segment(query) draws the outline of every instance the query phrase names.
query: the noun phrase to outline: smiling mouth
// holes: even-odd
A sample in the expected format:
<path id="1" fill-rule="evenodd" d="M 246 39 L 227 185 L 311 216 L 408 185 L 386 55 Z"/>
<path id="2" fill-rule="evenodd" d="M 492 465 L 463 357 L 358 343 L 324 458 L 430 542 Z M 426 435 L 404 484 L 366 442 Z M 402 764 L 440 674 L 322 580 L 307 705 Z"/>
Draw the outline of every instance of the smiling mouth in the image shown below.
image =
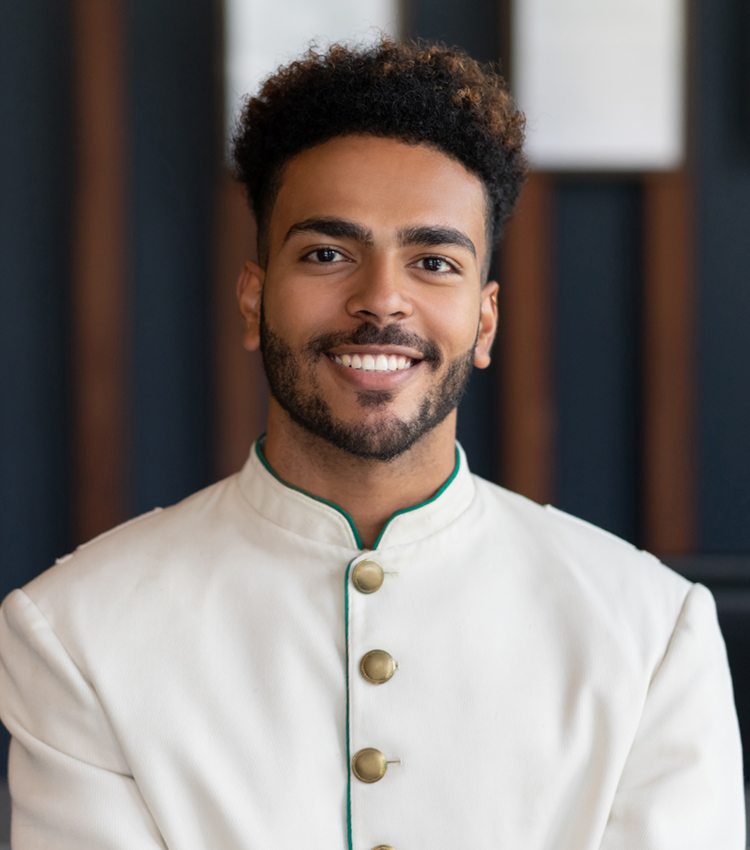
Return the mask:
<path id="1" fill-rule="evenodd" d="M 355 353 L 351 355 L 347 354 L 338 355 L 328 354 L 329 359 L 342 366 L 357 370 L 371 372 L 393 372 L 407 370 L 420 361 L 402 355 L 390 354 L 379 354 L 375 355 Z"/>

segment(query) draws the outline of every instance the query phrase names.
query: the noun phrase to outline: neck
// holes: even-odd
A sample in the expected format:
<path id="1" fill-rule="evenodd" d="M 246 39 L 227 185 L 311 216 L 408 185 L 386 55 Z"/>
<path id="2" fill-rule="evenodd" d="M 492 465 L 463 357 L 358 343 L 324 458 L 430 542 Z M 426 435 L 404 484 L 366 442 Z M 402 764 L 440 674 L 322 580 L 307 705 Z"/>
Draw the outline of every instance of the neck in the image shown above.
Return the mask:
<path id="1" fill-rule="evenodd" d="M 426 501 L 434 495 L 451 475 L 455 465 L 455 412 L 403 454 L 391 461 L 386 462 L 357 458 L 311 434 L 291 420 L 286 412 L 271 397 L 264 455 L 275 473 L 286 483 L 304 490 L 316 497 L 335 504 L 348 513 L 354 522 L 365 548 L 372 548 L 385 525 L 394 513 Z"/>

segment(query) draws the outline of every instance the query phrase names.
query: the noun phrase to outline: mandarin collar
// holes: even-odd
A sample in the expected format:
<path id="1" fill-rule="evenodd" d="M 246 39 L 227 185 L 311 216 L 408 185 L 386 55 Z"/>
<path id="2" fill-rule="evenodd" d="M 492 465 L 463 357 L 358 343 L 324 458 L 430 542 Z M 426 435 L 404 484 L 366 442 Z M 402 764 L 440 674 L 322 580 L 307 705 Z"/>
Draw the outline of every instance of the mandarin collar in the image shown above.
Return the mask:
<path id="1" fill-rule="evenodd" d="M 274 473 L 261 453 L 260 439 L 253 444 L 248 460 L 239 474 L 239 487 L 245 498 L 256 511 L 267 520 L 293 533 L 317 542 L 364 551 L 355 526 L 348 514 L 336 505 L 322 500 L 284 482 Z M 376 542 L 374 549 L 381 550 L 417 542 L 439 531 L 459 516 L 471 503 L 475 489 L 463 449 L 456 442 L 456 465 L 451 476 L 432 498 L 413 507 L 401 510 L 392 515 Z"/>

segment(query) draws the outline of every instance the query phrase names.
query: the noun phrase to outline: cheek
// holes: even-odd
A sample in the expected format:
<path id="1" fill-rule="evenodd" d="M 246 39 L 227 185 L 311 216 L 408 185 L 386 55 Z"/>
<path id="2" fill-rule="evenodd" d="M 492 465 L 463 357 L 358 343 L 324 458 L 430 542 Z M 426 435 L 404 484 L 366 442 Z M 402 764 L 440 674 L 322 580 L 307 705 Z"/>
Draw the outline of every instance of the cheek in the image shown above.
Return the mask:
<path id="1" fill-rule="evenodd" d="M 273 281 L 266 285 L 263 304 L 265 317 L 269 326 L 286 338 L 305 341 L 316 334 L 321 326 L 335 314 L 335 306 L 331 302 L 330 294 L 324 288 L 287 281 L 275 286 Z"/>
<path id="2" fill-rule="evenodd" d="M 454 297 L 442 299 L 425 316 L 429 326 L 429 332 L 438 343 L 444 346 L 453 354 L 460 354 L 469 350 L 474 344 L 476 338 L 479 321 L 480 307 L 479 298 L 468 298 L 462 293 L 456 293 Z"/>

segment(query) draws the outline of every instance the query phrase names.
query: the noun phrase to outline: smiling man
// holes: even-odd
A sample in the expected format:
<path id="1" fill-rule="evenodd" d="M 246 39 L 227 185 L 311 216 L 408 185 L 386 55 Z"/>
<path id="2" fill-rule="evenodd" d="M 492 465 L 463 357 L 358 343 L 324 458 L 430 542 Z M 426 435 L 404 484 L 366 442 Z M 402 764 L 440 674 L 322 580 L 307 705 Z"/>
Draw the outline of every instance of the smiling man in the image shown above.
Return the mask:
<path id="1" fill-rule="evenodd" d="M 256 442 L 244 470 L 173 507 L 141 517 L 88 544 L 6 599 L 0 622 L 0 711 L 12 735 L 13 850 L 105 848 L 399 850 L 744 850 L 741 752 L 727 661 L 710 594 L 612 535 L 471 476 L 455 437 L 456 409 L 471 371 L 488 365 L 497 322 L 496 283 L 488 280 L 488 259 L 523 182 L 522 121 L 495 72 L 444 48 L 384 42 L 367 49 L 330 48 L 279 71 L 245 109 L 235 140 L 235 160 L 258 220 L 259 263 L 247 262 L 237 283 L 247 349 L 261 348 L 271 390 L 267 434 Z"/>
<path id="2" fill-rule="evenodd" d="M 268 430 L 263 450 L 269 465 L 283 480 L 347 509 L 363 545 L 371 548 L 391 514 L 429 499 L 451 475 L 456 462 L 455 435 L 457 405 L 474 366 L 486 367 L 495 330 L 497 283 L 484 282 L 488 251 L 487 196 L 482 180 L 440 150 L 391 138 L 354 134 L 332 138 L 300 153 L 287 163 L 265 234 L 266 269 L 248 262 L 239 281 L 239 302 L 248 326 L 244 343 L 251 349 L 260 345 L 271 390 Z"/>

